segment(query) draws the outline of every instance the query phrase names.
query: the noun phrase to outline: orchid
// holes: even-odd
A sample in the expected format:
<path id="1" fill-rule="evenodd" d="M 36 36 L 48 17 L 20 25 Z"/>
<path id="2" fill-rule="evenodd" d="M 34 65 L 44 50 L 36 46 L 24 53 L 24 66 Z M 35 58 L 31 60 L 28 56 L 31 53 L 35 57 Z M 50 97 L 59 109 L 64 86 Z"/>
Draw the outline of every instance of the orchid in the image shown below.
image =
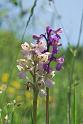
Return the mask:
<path id="1" fill-rule="evenodd" d="M 26 41 L 25 43 L 21 45 L 22 53 L 22 59 L 17 60 L 17 67 L 19 71 L 19 77 L 24 79 L 25 77 L 27 82 L 27 77 L 26 73 L 28 72 L 31 73 L 33 79 L 34 75 L 37 75 L 36 82 L 36 83 L 35 85 L 33 81 L 33 83 L 34 87 L 30 87 L 30 88 L 34 88 L 36 84 L 37 91 L 38 90 L 42 91 L 41 90 L 42 86 L 41 88 L 42 83 L 43 83 L 44 88 L 45 86 L 46 85 L 44 81 L 42 82 L 42 78 L 46 79 L 44 78 L 46 78 L 46 73 L 43 68 L 42 68 L 40 69 L 41 64 L 42 66 L 43 67 L 44 64 L 49 62 L 49 58 L 51 55 L 51 53 L 49 52 L 44 52 L 45 49 L 46 51 L 46 43 L 43 43 L 42 39 L 41 41 L 37 42 L 39 43 L 32 44 L 28 44 Z M 32 81 L 28 80 L 29 83 Z M 42 74 L 40 73 L 41 71 L 42 69 Z M 40 87 L 39 85 L 38 81 L 39 83 L 40 81 Z M 34 70 L 35 68 L 35 72 L 34 74 Z M 43 52 L 45 53 L 42 53 Z"/>
<path id="2" fill-rule="evenodd" d="M 46 96 L 47 95 L 46 88 L 52 88 L 50 87 L 54 86 L 55 82 L 54 83 L 53 78 L 55 75 L 56 71 L 60 71 L 62 69 L 64 61 L 64 57 L 63 56 L 57 57 L 57 54 L 60 53 L 59 47 L 63 44 L 60 43 L 61 36 L 60 38 L 60 33 L 62 33 L 62 29 L 60 27 L 58 30 L 54 30 L 52 29 L 48 26 L 46 29 L 46 30 L 45 34 L 42 34 L 38 36 L 37 35 L 33 35 L 33 39 L 36 40 L 35 42 L 31 43 L 30 44 L 26 42 L 22 44 L 21 45 L 21 54 L 22 58 L 17 60 L 17 67 L 19 71 L 19 77 L 26 80 L 26 84 L 28 88 L 28 89 L 33 90 L 33 119 L 35 123 L 33 124 L 36 124 L 36 117 L 37 103 L 37 99 L 38 95 L 42 96 Z M 50 66 L 52 65 L 51 62 L 55 62 L 55 67 Z"/>
<path id="3" fill-rule="evenodd" d="M 46 72 L 49 73 L 56 70 L 59 71 L 61 70 L 64 62 L 64 57 L 63 56 L 59 58 L 56 57 L 56 56 L 60 51 L 59 52 L 59 47 L 63 45 L 59 42 L 61 38 L 60 35 L 62 33 L 62 29 L 60 28 L 56 30 L 51 29 L 49 26 L 46 28 L 46 33 L 44 34 L 39 35 L 41 36 L 33 35 L 33 37 L 39 44 L 39 40 L 40 42 L 43 38 L 45 41 L 46 44 L 47 42 L 47 50 L 44 50 L 43 53 L 49 52 L 50 50 L 50 55 L 48 59 L 48 62 L 47 63 L 43 63 L 43 67 Z M 50 63 L 52 62 L 53 62 L 57 63 L 55 65 L 55 69 L 54 70 L 50 67 Z"/>

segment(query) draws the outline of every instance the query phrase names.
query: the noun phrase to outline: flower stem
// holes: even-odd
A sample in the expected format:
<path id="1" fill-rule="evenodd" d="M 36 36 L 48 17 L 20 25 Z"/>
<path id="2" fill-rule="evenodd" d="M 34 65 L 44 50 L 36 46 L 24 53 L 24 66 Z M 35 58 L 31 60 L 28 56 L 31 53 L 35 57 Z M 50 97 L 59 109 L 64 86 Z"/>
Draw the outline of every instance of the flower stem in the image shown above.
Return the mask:
<path id="1" fill-rule="evenodd" d="M 46 87 L 46 94 L 47 92 L 46 99 L 46 124 L 49 124 L 49 89 L 50 88 Z M 49 52 L 49 49 L 50 47 L 48 43 L 48 39 L 47 42 L 47 52 Z M 49 64 L 48 67 L 50 64 L 49 62 Z"/>
<path id="2" fill-rule="evenodd" d="M 35 89 L 33 92 L 33 124 L 37 124 L 37 101 L 38 93 Z"/>
<path id="3" fill-rule="evenodd" d="M 49 88 L 46 88 L 47 95 L 46 96 L 46 124 L 49 124 Z"/>

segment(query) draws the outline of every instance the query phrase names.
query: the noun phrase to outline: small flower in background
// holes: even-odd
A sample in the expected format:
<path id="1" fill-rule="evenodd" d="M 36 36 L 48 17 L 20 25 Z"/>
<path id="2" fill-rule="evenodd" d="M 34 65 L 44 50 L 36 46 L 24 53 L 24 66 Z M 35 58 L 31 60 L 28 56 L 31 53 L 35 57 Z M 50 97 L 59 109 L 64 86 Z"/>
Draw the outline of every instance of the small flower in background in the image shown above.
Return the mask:
<path id="1" fill-rule="evenodd" d="M 1 89 L 0 92 L 1 95 L 3 93 Z"/>
<path id="2" fill-rule="evenodd" d="M 14 96 L 16 91 L 14 90 L 16 89 L 10 86 L 7 88 L 7 94 L 8 92 L 9 96 Z"/>
<path id="3" fill-rule="evenodd" d="M 6 114 L 4 119 L 7 121 L 8 119 L 8 114 L 7 116 Z"/>
<path id="4" fill-rule="evenodd" d="M 9 74 L 7 73 L 3 73 L 1 79 L 1 80 L 3 83 L 7 83 L 9 78 Z"/>
<path id="5" fill-rule="evenodd" d="M 6 90 L 7 86 L 6 84 L 1 84 L 0 87 L 0 94 L 1 94 Z"/>
<path id="6" fill-rule="evenodd" d="M 28 89 L 32 89 L 36 88 L 38 91 L 40 96 L 46 96 L 45 86 L 46 87 L 51 88 L 54 84 L 53 77 L 55 76 L 55 72 L 58 71 L 60 71 L 62 69 L 64 61 L 64 57 L 63 56 L 57 57 L 57 56 L 60 52 L 59 47 L 63 45 L 60 42 L 60 38 L 61 40 L 60 34 L 62 33 L 62 29 L 60 28 L 56 30 L 51 29 L 49 26 L 46 29 L 46 30 L 45 34 L 41 34 L 40 36 L 34 35 L 33 34 L 33 39 L 36 40 L 34 43 L 29 44 L 26 42 L 23 44 L 21 44 L 21 54 L 22 58 L 18 60 L 17 61 L 17 67 L 19 71 L 19 77 L 26 80 L 26 82 L 29 82 Z M 55 63 L 54 67 L 51 66 L 52 61 L 53 62 Z M 32 77 L 32 79 L 30 78 L 32 80 L 29 80 L 29 77 Z M 35 79 L 35 83 L 34 81 L 34 77 L 36 77 Z"/>
<path id="7" fill-rule="evenodd" d="M 12 88 L 19 89 L 21 88 L 20 82 L 16 81 L 13 81 L 11 85 L 14 87 Z"/>

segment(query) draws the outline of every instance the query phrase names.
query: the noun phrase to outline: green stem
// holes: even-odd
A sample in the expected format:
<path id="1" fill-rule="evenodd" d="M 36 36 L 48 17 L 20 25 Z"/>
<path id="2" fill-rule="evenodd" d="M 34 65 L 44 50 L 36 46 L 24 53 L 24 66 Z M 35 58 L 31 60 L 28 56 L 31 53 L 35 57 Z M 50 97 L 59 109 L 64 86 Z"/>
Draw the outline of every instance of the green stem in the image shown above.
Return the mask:
<path id="1" fill-rule="evenodd" d="M 11 116 L 11 124 L 14 124 L 14 111 L 12 111 Z"/>
<path id="2" fill-rule="evenodd" d="M 71 124 L 71 85 L 68 92 L 68 124 Z"/>
<path id="3" fill-rule="evenodd" d="M 38 93 L 35 89 L 33 92 L 33 124 L 37 124 L 37 101 Z"/>
<path id="4" fill-rule="evenodd" d="M 76 124 L 76 88 L 74 84 L 74 101 L 73 105 L 74 103 L 73 109 L 74 107 L 74 113 L 73 122 L 74 120 L 73 124 Z"/>
<path id="5" fill-rule="evenodd" d="M 46 99 L 46 124 L 49 124 L 49 88 L 46 88 L 46 94 L 47 92 Z"/>

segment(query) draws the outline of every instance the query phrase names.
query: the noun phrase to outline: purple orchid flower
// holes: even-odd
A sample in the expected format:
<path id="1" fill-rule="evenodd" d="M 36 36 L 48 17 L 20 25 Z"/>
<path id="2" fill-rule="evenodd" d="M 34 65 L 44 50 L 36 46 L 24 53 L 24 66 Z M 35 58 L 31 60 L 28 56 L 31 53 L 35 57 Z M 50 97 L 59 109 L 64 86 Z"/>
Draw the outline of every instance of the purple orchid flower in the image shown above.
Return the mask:
<path id="1" fill-rule="evenodd" d="M 47 26 L 46 29 L 46 33 L 44 34 L 39 35 L 41 36 L 33 35 L 33 38 L 39 42 L 42 41 L 40 40 L 44 38 L 46 40 L 47 44 L 47 51 L 46 49 L 43 51 L 42 52 L 44 53 L 48 51 L 51 51 L 51 54 L 48 59 L 49 61 L 48 63 L 44 63 L 43 65 L 43 69 L 48 73 L 50 73 L 52 70 L 52 68 L 51 68 L 49 63 L 51 63 L 53 61 L 57 62 L 56 69 L 56 70 L 60 71 L 58 70 L 61 70 L 64 62 L 64 57 L 56 58 L 55 55 L 58 54 L 59 50 L 59 47 L 63 45 L 59 42 L 61 38 L 60 35 L 62 32 L 63 31 L 62 28 L 56 29 L 58 30 L 54 30 L 49 26 Z"/>
<path id="2" fill-rule="evenodd" d="M 56 61 L 58 63 L 63 64 L 64 62 L 64 57 L 59 57 L 61 58 L 57 58 Z"/>
<path id="3" fill-rule="evenodd" d="M 53 86 L 54 84 L 54 83 L 51 79 L 47 79 L 45 82 L 45 85 L 49 88 Z"/>
<path id="4" fill-rule="evenodd" d="M 22 71 L 20 71 L 18 75 L 21 79 L 24 79 L 26 77 L 26 73 Z"/>
<path id="5" fill-rule="evenodd" d="M 59 71 L 62 69 L 63 64 L 59 63 L 56 65 L 56 70 Z"/>

